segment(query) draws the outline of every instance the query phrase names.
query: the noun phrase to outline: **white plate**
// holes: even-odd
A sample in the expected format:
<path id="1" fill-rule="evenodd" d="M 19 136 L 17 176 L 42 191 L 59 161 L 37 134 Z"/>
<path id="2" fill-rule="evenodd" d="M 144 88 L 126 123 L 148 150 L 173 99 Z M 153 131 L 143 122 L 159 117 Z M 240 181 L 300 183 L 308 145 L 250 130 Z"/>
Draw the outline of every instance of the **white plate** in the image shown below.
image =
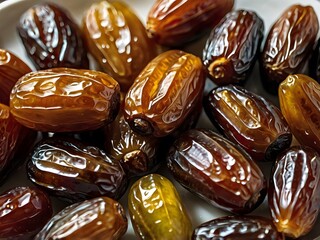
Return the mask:
<path id="1" fill-rule="evenodd" d="M 17 34 L 16 27 L 19 17 L 23 12 L 36 3 L 45 1 L 39 0 L 9 0 L 0 4 L 0 48 L 6 49 L 11 51 L 24 60 L 29 66 L 33 66 L 26 55 L 22 44 Z M 271 25 L 281 14 L 286 8 L 293 4 L 298 3 L 305 5 L 312 5 L 320 18 L 320 3 L 315 0 L 302 0 L 298 1 L 290 0 L 265 0 L 261 1 L 245 0 L 238 0 L 236 3 L 236 8 L 242 8 L 255 11 L 263 18 L 265 25 L 265 32 L 267 33 Z M 173 180 L 174 183 L 178 190 L 186 208 L 190 214 L 194 227 L 208 220 L 229 214 L 212 206 L 190 193 Z M 100 0 L 47 0 L 47 2 L 54 2 L 68 9 L 71 13 L 76 21 L 80 23 L 84 12 L 93 2 L 97 2 Z M 0 187 L 0 193 L 5 190 L 14 186 L 32 185 L 30 181 L 26 178 L 25 168 L 21 167 L 15 172 L 11 176 L 4 185 Z M 246 86 L 250 90 L 262 95 L 277 104 L 277 98 L 271 96 L 262 89 L 259 77 L 259 72 L 256 66 Z M 144 23 L 149 10 L 154 1 L 152 0 L 125 0 L 136 12 Z M 205 38 L 203 38 L 184 49 L 201 57 L 203 47 L 205 42 Z M 315 239 L 320 239 L 320 218 L 313 231 L 302 239 L 310 240 Z M 269 216 L 266 200 L 259 208 L 251 214 L 258 215 Z M 214 128 L 208 120 L 204 113 L 202 114 L 198 126 L 208 128 Z M 123 239 L 136 239 L 130 221 L 128 231 Z M 54 203 L 54 209 L 57 211 L 66 205 L 56 198 L 52 198 Z M 127 203 L 127 196 L 124 196 L 120 201 L 126 209 Z M 207 81 L 206 90 L 210 90 L 213 86 L 211 82 Z M 160 170 L 162 174 L 168 177 L 172 180 L 172 177 L 164 170 Z M 266 163 L 265 169 L 266 175 L 269 175 L 269 167 Z"/>

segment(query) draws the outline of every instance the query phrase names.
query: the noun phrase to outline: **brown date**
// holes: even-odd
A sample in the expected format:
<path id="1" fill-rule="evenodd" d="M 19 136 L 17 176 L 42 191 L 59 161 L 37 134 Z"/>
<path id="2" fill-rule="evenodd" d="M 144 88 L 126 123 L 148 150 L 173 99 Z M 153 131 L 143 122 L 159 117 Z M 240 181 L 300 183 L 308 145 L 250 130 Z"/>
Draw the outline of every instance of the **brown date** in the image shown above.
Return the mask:
<path id="1" fill-rule="evenodd" d="M 207 70 L 209 78 L 218 85 L 235 84 L 243 84 L 251 72 L 257 59 L 264 33 L 264 25 L 263 21 L 254 11 L 237 10 L 228 13 L 212 31 L 206 43 L 203 53 L 203 62 Z"/>
<path id="2" fill-rule="evenodd" d="M 173 46 L 178 46 L 186 43 L 198 37 L 204 31 L 213 27 L 233 8 L 234 0 L 202 0 L 192 1 L 178 0 L 174 1 L 168 0 L 157 0 L 151 8 L 148 14 L 146 26 L 149 35 L 158 43 L 162 45 Z"/>
<path id="3" fill-rule="evenodd" d="M 209 130 L 201 129 L 192 129 L 181 135 L 174 143 L 169 152 L 167 159 L 167 165 L 174 177 L 179 183 L 190 191 L 201 197 L 213 205 L 225 210 L 238 214 L 249 213 L 259 206 L 265 197 L 266 193 L 266 181 L 261 171 L 254 161 L 241 149 L 236 145 Z"/>
<path id="4" fill-rule="evenodd" d="M 100 197 L 73 204 L 65 208 L 54 216 L 42 229 L 33 240 L 65 239 L 66 240 L 86 240 L 90 239 L 99 240 L 113 240 L 120 239 L 126 232 L 128 223 L 123 207 L 116 201 L 110 198 L 104 197 Z"/>
<path id="5" fill-rule="evenodd" d="M 39 131 L 50 132 L 68 132 L 88 130 L 94 130 L 114 120 L 119 109 L 120 93 L 119 84 L 111 77 L 104 73 L 92 70 L 82 70 L 67 68 L 54 68 L 30 73 L 19 79 L 11 92 L 10 101 L 11 112 L 19 123 L 25 126 Z"/>
<path id="6" fill-rule="evenodd" d="M 293 5 L 285 10 L 278 20 L 274 24 L 268 34 L 260 60 L 260 65 L 261 79 L 265 89 L 271 93 L 276 94 L 279 84 L 290 74 L 303 73 L 307 61 L 312 52 L 316 39 L 318 33 L 319 25 L 317 16 L 313 8 L 310 6 Z"/>
<path id="7" fill-rule="evenodd" d="M 273 221 L 279 232 L 283 232 L 290 237 L 297 238 L 306 234 L 313 228 L 319 214 L 320 198 L 320 156 L 316 151 L 309 147 L 303 146 L 294 146 L 279 155 L 272 171 L 268 193 L 268 201 L 271 214 Z"/>
<path id="8" fill-rule="evenodd" d="M 15 187 L 5 192 L 0 195 L 0 239 L 15 240 L 24 240 L 33 239 L 34 235 L 36 235 L 51 217 L 53 212 L 50 200 L 48 196 L 45 193 L 38 189 L 33 187 Z"/>
<path id="9" fill-rule="evenodd" d="M 52 3 L 41 3 L 29 8 L 21 17 L 17 27 L 19 35 L 23 43 L 28 55 L 38 70 L 59 67 L 82 68 L 87 69 L 89 66 L 89 62 L 80 29 L 73 19 L 68 11 Z"/>

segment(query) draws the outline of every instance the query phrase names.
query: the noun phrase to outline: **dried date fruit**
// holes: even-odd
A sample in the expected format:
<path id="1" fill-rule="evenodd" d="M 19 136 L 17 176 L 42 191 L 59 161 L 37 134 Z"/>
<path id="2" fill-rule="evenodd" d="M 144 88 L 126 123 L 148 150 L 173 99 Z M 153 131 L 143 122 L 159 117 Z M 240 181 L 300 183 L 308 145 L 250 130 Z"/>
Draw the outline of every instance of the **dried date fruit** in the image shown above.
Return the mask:
<path id="1" fill-rule="evenodd" d="M 146 30 L 144 26 L 134 12 L 125 3 L 114 1 L 115 2 L 102 1 L 92 5 L 87 11 L 83 19 L 83 29 L 88 47 L 90 52 L 100 65 L 104 72 L 108 73 L 118 81 L 121 87 L 121 91 L 126 92 L 134 80 L 147 63 L 157 55 L 157 48 L 154 42 L 148 38 Z"/>
<path id="2" fill-rule="evenodd" d="M 309 61 L 309 75 L 318 82 L 320 82 L 320 40 L 319 38 L 316 46 L 312 54 L 312 56 Z"/>
<path id="3" fill-rule="evenodd" d="M 107 196 L 115 199 L 119 199 L 125 191 L 127 186 L 127 178 L 119 162 L 108 157 L 105 152 L 94 146 L 88 146 L 74 139 L 65 139 L 56 137 L 52 137 L 41 141 L 33 151 L 27 164 L 27 171 L 29 179 L 34 183 L 53 194 L 70 202 L 74 202 L 100 196 Z"/>
<path id="4" fill-rule="evenodd" d="M 202 0 L 192 1 L 178 0 L 174 1 L 168 0 L 157 0 L 153 5 L 148 13 L 146 27 L 149 34 L 156 42 L 162 45 L 173 46 L 178 46 L 186 43 L 200 36 L 202 32 L 213 27 L 233 8 L 234 0 Z"/>
<path id="5" fill-rule="evenodd" d="M 0 239 L 6 239 L 25 240 L 32 239 L 50 219 L 53 213 L 51 202 L 49 198 L 45 193 L 38 189 L 33 187 L 15 187 L 5 192 L 0 195 Z"/>
<path id="6" fill-rule="evenodd" d="M 279 85 L 279 94 L 280 109 L 289 125 L 293 134 L 299 142 L 311 147 L 320 152 L 320 85 L 315 80 L 305 75 L 297 74 L 295 75 L 290 75 Z"/>
<path id="7" fill-rule="evenodd" d="M 230 212 L 239 214 L 248 213 L 252 211 L 261 204 L 266 194 L 266 181 L 264 175 L 254 161 L 241 149 L 236 145 L 209 130 L 201 129 L 192 129 L 181 135 L 174 143 L 170 149 L 167 159 L 167 164 L 170 171 L 179 183 L 191 192 L 201 197 L 213 205 Z"/>
<path id="8" fill-rule="evenodd" d="M 73 204 L 65 208 L 54 216 L 42 229 L 33 240 L 70 239 L 85 240 L 89 239 L 100 240 L 113 240 L 120 239 L 126 232 L 128 223 L 123 208 L 120 203 L 110 198 L 104 197 L 100 197 Z"/>
<path id="9" fill-rule="evenodd" d="M 270 102 L 263 98 L 238 86 L 229 85 L 218 87 L 210 91 L 204 100 L 204 108 L 209 118 L 228 139 L 241 146 L 256 161 L 266 160 L 267 161 L 274 161 L 278 153 L 290 146 L 292 138 L 292 135 L 288 124 L 284 118 L 280 110 Z"/>
<path id="10" fill-rule="evenodd" d="M 87 69 L 89 66 L 89 62 L 83 40 L 81 31 L 77 24 L 74 21 L 68 11 L 52 3 L 41 3 L 29 8 L 21 17 L 17 27 L 19 35 L 23 43 L 28 55 L 38 70 L 59 67 L 80 68 Z"/>
<path id="11" fill-rule="evenodd" d="M 19 79 L 11 92 L 10 101 L 11 112 L 17 120 L 19 122 L 26 127 L 45 132 L 68 132 L 88 130 L 94 130 L 114 120 L 119 109 L 120 93 L 119 84 L 111 77 L 104 73 L 92 70 L 82 70 L 67 68 L 56 68 L 30 73 Z"/>
<path id="12" fill-rule="evenodd" d="M 306 234 L 313 228 L 319 214 L 320 198 L 320 155 L 313 149 L 306 146 L 294 146 L 279 155 L 275 164 L 272 170 L 268 193 L 268 201 L 271 214 L 273 221 L 279 232 L 283 232 L 290 237 L 297 238 Z"/>
<path id="13" fill-rule="evenodd" d="M 151 134 L 157 137 L 163 137 L 168 135 L 173 132 L 187 120 L 191 113 L 199 106 L 199 102 L 202 98 L 202 94 L 205 82 L 204 72 L 201 60 L 194 55 L 178 50 L 171 50 L 161 54 L 150 62 L 135 80 L 126 95 L 124 101 L 124 115 L 129 124 L 132 129 L 140 134 L 150 135 Z"/>
<path id="14" fill-rule="evenodd" d="M 183 240 L 190 239 L 192 231 L 192 227 L 191 222 L 182 203 L 179 195 L 173 184 L 166 178 L 157 174 L 150 174 L 141 178 L 132 185 L 128 197 L 128 207 L 133 227 L 137 237 L 140 239 L 156 240 L 160 239 L 173 240 Z"/>
<path id="15" fill-rule="evenodd" d="M 274 24 L 268 34 L 260 60 L 260 65 L 261 79 L 265 89 L 271 93 L 276 94 L 279 84 L 290 74 L 303 73 L 308 59 L 312 52 L 315 43 L 319 28 L 318 18 L 313 8 L 310 6 L 293 5 L 285 10 L 278 20 Z"/>
<path id="16" fill-rule="evenodd" d="M 206 43 L 203 53 L 203 62 L 207 70 L 209 78 L 218 85 L 235 84 L 243 84 L 251 72 L 257 59 L 264 33 L 264 24 L 262 19 L 253 11 L 239 10 L 228 13 L 212 31 Z"/>

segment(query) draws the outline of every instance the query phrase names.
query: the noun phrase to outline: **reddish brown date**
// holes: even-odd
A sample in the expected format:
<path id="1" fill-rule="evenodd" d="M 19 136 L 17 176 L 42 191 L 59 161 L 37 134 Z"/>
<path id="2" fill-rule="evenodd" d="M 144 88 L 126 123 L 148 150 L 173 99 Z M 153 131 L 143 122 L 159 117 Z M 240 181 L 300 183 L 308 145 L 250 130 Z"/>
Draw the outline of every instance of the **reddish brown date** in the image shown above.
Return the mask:
<path id="1" fill-rule="evenodd" d="M 48 196 L 45 193 L 38 189 L 33 187 L 16 187 L 5 192 L 0 195 L 0 239 L 15 240 L 24 240 L 33 239 L 34 235 L 36 235 L 51 217 L 53 212 L 50 200 Z"/>
<path id="2" fill-rule="evenodd" d="M 243 10 L 229 12 L 212 31 L 206 43 L 203 53 L 203 62 L 207 70 L 209 78 L 218 85 L 224 85 L 234 83 L 239 84 L 243 84 L 250 74 L 257 59 L 264 33 L 264 25 L 263 21 L 255 12 Z"/>
<path id="3" fill-rule="evenodd" d="M 72 18 L 69 12 L 65 9 L 51 3 L 42 3 L 34 6 L 27 10 L 21 17 L 17 28 L 28 55 L 38 70 L 59 67 L 83 68 L 86 69 L 89 67 L 89 63 L 86 50 L 82 39 L 82 35 L 79 28 Z"/>
<path id="4" fill-rule="evenodd" d="M 320 198 L 320 156 L 314 149 L 304 146 L 294 146 L 279 155 L 272 171 L 268 193 L 268 201 L 271 214 L 273 221 L 279 232 L 285 233 L 289 237 L 297 238 L 306 234 L 313 228 L 319 214 Z"/>
<path id="5" fill-rule="evenodd" d="M 167 165 L 174 177 L 179 183 L 190 191 L 203 198 L 213 205 L 225 210 L 235 213 L 249 213 L 261 204 L 266 194 L 266 181 L 260 169 L 244 151 L 226 139 L 209 130 L 199 129 L 192 129 L 181 135 L 174 143 L 169 152 L 167 159 Z"/>

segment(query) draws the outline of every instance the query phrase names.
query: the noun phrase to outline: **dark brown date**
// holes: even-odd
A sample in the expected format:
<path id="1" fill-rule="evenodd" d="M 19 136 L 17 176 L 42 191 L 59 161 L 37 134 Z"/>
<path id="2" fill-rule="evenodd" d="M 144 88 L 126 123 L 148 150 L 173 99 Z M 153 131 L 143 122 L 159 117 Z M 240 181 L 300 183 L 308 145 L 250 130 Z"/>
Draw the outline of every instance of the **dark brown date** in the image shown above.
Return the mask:
<path id="1" fill-rule="evenodd" d="M 174 177 L 179 183 L 190 191 L 203 198 L 213 205 L 225 210 L 235 213 L 249 213 L 261 204 L 266 194 L 266 181 L 260 169 L 244 151 L 226 139 L 209 130 L 199 129 L 192 129 L 181 135 L 174 143 L 169 152 L 167 159 L 167 163 L 170 170 Z"/>
<path id="2" fill-rule="evenodd" d="M 89 62 L 84 44 L 82 38 L 82 34 L 79 28 L 72 18 L 68 11 L 52 3 L 42 3 L 34 6 L 29 9 L 21 16 L 17 29 L 28 55 L 38 70 L 59 67 L 82 68 L 87 69 L 89 66 Z"/>
<path id="3" fill-rule="evenodd" d="M 250 74 L 257 59 L 264 33 L 264 25 L 263 21 L 255 12 L 243 10 L 229 12 L 212 31 L 206 43 L 203 53 L 203 62 L 207 70 L 209 78 L 218 85 L 224 85 L 234 83 L 239 84 L 243 84 Z"/>
<path id="4" fill-rule="evenodd" d="M 268 201 L 271 214 L 273 221 L 279 232 L 283 232 L 290 237 L 297 238 L 308 233 L 313 227 L 319 214 L 320 198 L 320 156 L 316 151 L 311 148 L 303 146 L 294 146 L 279 155 L 272 171 L 268 193 Z"/>
<path id="5" fill-rule="evenodd" d="M 48 196 L 45 193 L 38 189 L 33 187 L 16 187 L 5 192 L 0 195 L 0 239 L 13 240 L 24 240 L 33 239 L 34 235 L 36 235 L 51 217 L 53 212 L 50 200 Z"/>

